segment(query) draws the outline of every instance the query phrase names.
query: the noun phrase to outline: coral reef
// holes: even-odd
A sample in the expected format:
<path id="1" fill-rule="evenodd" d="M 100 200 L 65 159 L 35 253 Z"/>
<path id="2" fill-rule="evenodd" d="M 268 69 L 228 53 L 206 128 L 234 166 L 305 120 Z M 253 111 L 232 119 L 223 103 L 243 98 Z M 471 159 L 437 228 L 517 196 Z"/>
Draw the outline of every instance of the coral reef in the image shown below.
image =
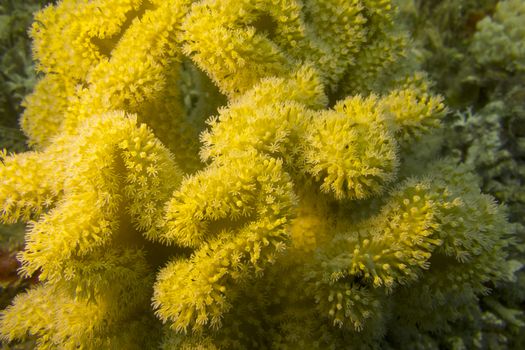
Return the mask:
<path id="1" fill-rule="evenodd" d="M 18 255 L 23 276 L 38 276 L 39 284 L 17 297 L 1 315 L 0 336 L 10 343 L 34 337 L 38 349 L 237 349 L 454 348 L 456 325 L 483 317 L 480 298 L 502 283 L 513 283 L 518 263 L 507 255 L 514 246 L 514 226 L 507 222 L 505 209 L 479 190 L 479 179 L 466 167 L 445 159 L 414 167 L 415 150 L 430 139 L 447 109 L 410 53 L 413 49 L 391 0 L 230 1 L 150 0 L 64 0 L 37 13 L 31 32 L 37 65 L 42 77 L 26 100 L 21 125 L 33 150 L 18 154 L 1 153 L 0 220 L 4 223 L 27 222 L 24 250 Z M 475 323 L 468 330 L 474 340 L 480 329 Z"/>
<path id="2" fill-rule="evenodd" d="M 482 189 L 496 197 L 497 201 L 507 203 L 510 220 L 518 225 L 517 244 L 510 249 L 510 255 L 516 260 L 518 269 L 525 264 L 524 194 L 522 189 L 525 178 L 524 150 L 523 145 L 525 113 L 523 106 L 524 86 L 523 63 L 523 24 L 525 7 L 523 1 L 508 0 L 504 1 L 464 1 L 448 0 L 424 2 L 403 0 L 403 11 L 411 26 L 411 31 L 416 35 L 424 66 L 439 88 L 446 92 L 445 99 L 448 106 L 452 107 L 444 120 L 443 145 L 442 154 L 455 157 L 456 161 L 466 164 L 480 175 Z M 522 268 L 517 275 L 518 283 L 501 284 L 490 297 L 482 298 L 484 316 L 476 322 L 482 324 L 478 338 L 486 340 L 479 345 L 474 345 L 467 335 L 456 342 L 470 348 L 483 345 L 490 348 L 522 348 L 525 344 L 523 336 L 525 295 L 523 291 L 525 272 Z"/>

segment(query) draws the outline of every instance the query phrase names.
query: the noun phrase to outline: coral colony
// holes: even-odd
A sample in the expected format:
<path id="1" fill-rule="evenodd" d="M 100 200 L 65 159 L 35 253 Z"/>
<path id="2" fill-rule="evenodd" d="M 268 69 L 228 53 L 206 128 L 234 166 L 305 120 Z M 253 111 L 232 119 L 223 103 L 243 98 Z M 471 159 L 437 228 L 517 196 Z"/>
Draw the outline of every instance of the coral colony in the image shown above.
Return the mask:
<path id="1" fill-rule="evenodd" d="M 39 283 L 20 295 L 1 313 L 0 334 L 7 343 L 32 339 L 38 349 L 437 349 L 454 341 L 456 325 L 471 322 L 472 336 L 482 348 L 481 325 L 474 326 L 482 311 L 480 299 L 501 283 L 513 281 L 517 262 L 509 258 L 515 228 L 507 220 L 504 208 L 479 190 L 480 180 L 470 169 L 444 157 L 431 162 L 418 161 L 417 149 L 423 147 L 440 125 L 447 108 L 412 54 L 413 43 L 399 21 L 396 5 L 389 0 L 63 0 L 38 12 L 30 33 L 40 78 L 31 94 L 25 98 L 21 125 L 32 151 L 15 154 L 1 153 L 0 218 L 3 223 L 26 222 L 25 246 L 18 256 L 23 276 L 38 276 Z M 486 22 L 478 40 L 492 24 Z"/>

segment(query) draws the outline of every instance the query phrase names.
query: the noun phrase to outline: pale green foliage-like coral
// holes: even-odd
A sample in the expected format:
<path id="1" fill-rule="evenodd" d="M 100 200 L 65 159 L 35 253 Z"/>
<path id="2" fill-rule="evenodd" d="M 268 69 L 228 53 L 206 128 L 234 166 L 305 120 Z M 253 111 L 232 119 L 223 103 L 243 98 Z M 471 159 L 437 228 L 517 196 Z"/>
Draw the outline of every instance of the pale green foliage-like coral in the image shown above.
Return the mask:
<path id="1" fill-rule="evenodd" d="M 445 92 L 447 104 L 460 112 L 452 110 L 445 123 L 447 132 L 445 139 L 447 153 L 458 157 L 477 169 L 483 180 L 483 188 L 510 205 L 514 220 L 520 221 L 522 206 L 517 189 L 524 174 L 522 160 L 524 131 L 521 126 L 525 117 L 523 106 L 523 72 L 521 68 L 523 39 L 523 1 L 499 0 L 469 1 L 448 0 L 423 2 L 408 0 L 400 0 L 409 22 L 413 22 L 411 29 L 417 36 L 419 48 L 423 55 L 423 64 L 440 89 Z"/>
<path id="2" fill-rule="evenodd" d="M 254 1 L 176 0 L 164 1 L 64 0 L 41 11 L 31 31 L 39 70 L 45 74 L 27 99 L 21 125 L 35 151 L 14 155 L 2 154 L 0 197 L 2 222 L 28 221 L 25 249 L 19 255 L 23 275 L 39 275 L 40 284 L 19 297 L 1 314 L 0 335 L 8 342 L 34 336 L 39 349 L 149 349 L 305 349 L 394 347 L 436 335 L 479 309 L 478 298 L 489 292 L 491 285 L 513 280 L 513 264 L 506 259 L 513 229 L 506 221 L 504 209 L 478 190 L 477 179 L 466 171 L 443 160 L 409 175 L 406 164 L 412 147 L 438 127 L 445 108 L 440 97 L 432 94 L 424 75 L 411 69 L 407 37 L 396 23 L 396 9 L 390 0 L 322 1 Z M 407 326 L 399 332 L 399 319 Z"/>
<path id="3" fill-rule="evenodd" d="M 0 147 L 15 151 L 25 150 L 25 140 L 22 133 L 18 129 L 18 118 L 21 112 L 20 102 L 32 89 L 36 81 L 36 77 L 30 52 L 30 41 L 26 32 L 33 19 L 32 13 L 48 2 L 44 0 L 18 1 L 11 0 L 0 1 Z"/>
<path id="4" fill-rule="evenodd" d="M 439 0 L 426 2 L 402 0 L 404 11 L 418 40 L 418 44 L 424 59 L 423 64 L 442 90 L 446 92 L 446 103 L 454 108 L 445 119 L 443 154 L 450 155 L 469 166 L 480 175 L 482 189 L 508 205 L 510 220 L 518 224 L 518 244 L 509 249 L 517 275 L 517 283 L 507 283 L 498 286 L 493 295 L 482 299 L 482 312 L 471 313 L 471 320 L 458 325 L 458 331 L 451 338 L 456 347 L 479 348 L 522 348 L 524 343 L 523 330 L 525 323 L 523 312 L 525 297 L 523 292 L 525 239 L 523 227 L 524 196 L 523 187 L 525 176 L 523 139 L 525 135 L 525 115 L 523 107 L 524 75 L 521 67 L 523 59 L 522 49 L 524 41 L 523 30 L 523 1 L 506 0 L 502 1 L 488 0 L 476 1 Z"/>
<path id="5" fill-rule="evenodd" d="M 508 0 L 499 2 L 496 8 L 493 16 L 485 18 L 477 23 L 477 30 L 470 46 L 470 50 L 478 63 L 481 65 L 493 65 L 502 67 L 512 72 L 525 70 L 525 28 L 522 23 L 525 19 L 525 2 L 518 0 Z"/>

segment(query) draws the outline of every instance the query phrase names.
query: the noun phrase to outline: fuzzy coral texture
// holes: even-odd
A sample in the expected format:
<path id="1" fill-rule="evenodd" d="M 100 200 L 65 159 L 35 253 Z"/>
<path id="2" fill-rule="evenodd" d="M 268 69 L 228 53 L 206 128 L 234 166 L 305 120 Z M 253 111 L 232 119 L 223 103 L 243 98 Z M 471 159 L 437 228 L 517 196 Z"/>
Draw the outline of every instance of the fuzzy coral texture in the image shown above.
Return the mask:
<path id="1" fill-rule="evenodd" d="M 411 44 L 391 0 L 147 0 L 63 0 L 38 12 L 31 31 L 34 54 L 42 77 L 26 100 L 21 124 L 33 151 L 1 156 L 0 219 L 3 223 L 28 222 L 24 250 L 19 254 L 22 275 L 39 277 L 39 284 L 16 298 L 1 315 L 0 334 L 8 342 L 34 338 L 37 349 L 344 349 L 453 347 L 455 325 L 476 318 L 483 311 L 478 299 L 500 283 L 514 281 L 517 262 L 507 256 L 514 243 L 514 226 L 507 222 L 505 209 L 479 190 L 479 180 L 469 169 L 446 159 L 414 167 L 414 152 L 439 126 L 446 108 L 411 55 Z"/>

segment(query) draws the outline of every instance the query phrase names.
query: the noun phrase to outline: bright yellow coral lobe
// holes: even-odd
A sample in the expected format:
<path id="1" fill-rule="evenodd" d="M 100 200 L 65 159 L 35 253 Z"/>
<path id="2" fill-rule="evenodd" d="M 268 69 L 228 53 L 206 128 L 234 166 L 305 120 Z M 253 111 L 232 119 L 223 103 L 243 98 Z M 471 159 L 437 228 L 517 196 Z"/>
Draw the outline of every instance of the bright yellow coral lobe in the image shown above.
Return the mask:
<path id="1" fill-rule="evenodd" d="M 505 267 L 503 238 L 509 231 L 503 215 L 490 198 L 478 193 L 476 181 L 463 169 L 453 169 L 445 162 L 428 167 L 433 174 L 409 177 L 400 172 L 411 146 L 437 128 L 444 109 L 441 97 L 433 95 L 422 73 L 405 74 L 408 42 L 395 23 L 395 8 L 390 0 L 220 0 L 117 0 L 63 0 L 40 11 L 31 30 L 37 67 L 44 75 L 27 98 L 21 124 L 34 151 L 1 157 L 0 218 L 3 223 L 27 221 L 26 246 L 19 256 L 24 276 L 39 274 L 40 285 L 19 296 L 1 315 L 0 335 L 9 342 L 34 337 L 38 349 L 233 349 L 270 348 L 274 349 L 347 348 L 364 333 L 370 344 L 379 344 L 390 318 L 387 309 L 405 318 L 404 308 L 394 308 L 392 299 L 403 305 L 402 285 L 441 293 L 453 300 L 457 289 L 473 291 L 465 297 L 474 301 L 488 280 L 500 280 Z M 438 306 L 421 302 L 424 311 Z"/>

